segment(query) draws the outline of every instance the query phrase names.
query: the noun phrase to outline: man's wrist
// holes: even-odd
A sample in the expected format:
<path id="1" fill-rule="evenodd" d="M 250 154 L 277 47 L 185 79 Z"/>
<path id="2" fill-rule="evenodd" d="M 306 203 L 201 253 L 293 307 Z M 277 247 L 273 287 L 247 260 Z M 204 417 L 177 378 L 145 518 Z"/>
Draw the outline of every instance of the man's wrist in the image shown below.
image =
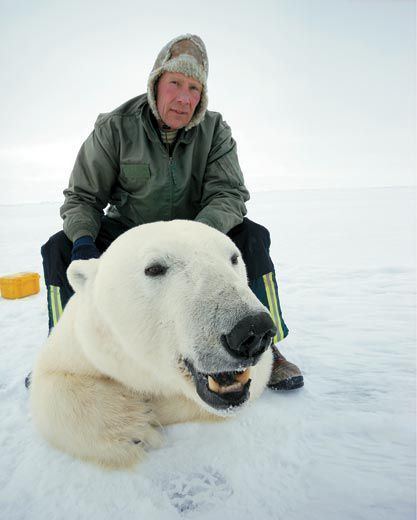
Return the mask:
<path id="1" fill-rule="evenodd" d="M 100 254 L 99 250 L 98 250 L 92 237 L 86 235 L 77 239 L 73 244 L 71 256 L 71 261 L 76 260 L 85 260 L 93 258 L 99 258 Z"/>
<path id="2" fill-rule="evenodd" d="M 73 248 L 76 247 L 86 245 L 90 245 L 94 244 L 94 241 L 92 237 L 88 235 L 84 235 L 76 239 L 73 243 Z"/>

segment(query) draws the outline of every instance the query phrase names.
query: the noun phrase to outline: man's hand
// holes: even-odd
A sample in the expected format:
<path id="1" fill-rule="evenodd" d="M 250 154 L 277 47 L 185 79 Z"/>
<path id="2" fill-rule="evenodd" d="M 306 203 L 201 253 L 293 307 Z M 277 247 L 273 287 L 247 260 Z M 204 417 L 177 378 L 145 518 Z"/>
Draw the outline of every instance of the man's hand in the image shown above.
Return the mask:
<path id="1" fill-rule="evenodd" d="M 76 260 L 87 260 L 93 258 L 99 258 L 100 253 L 96 246 L 92 237 L 88 236 L 84 236 L 79 238 L 74 242 L 71 257 L 71 261 Z"/>

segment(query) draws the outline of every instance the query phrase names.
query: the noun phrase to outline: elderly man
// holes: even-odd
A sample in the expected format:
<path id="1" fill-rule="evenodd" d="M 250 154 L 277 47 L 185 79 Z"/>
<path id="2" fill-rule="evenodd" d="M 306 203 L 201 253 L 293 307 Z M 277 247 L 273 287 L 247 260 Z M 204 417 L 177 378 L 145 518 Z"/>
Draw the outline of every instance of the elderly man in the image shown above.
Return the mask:
<path id="1" fill-rule="evenodd" d="M 275 343 L 285 338 L 288 332 L 281 313 L 273 264 L 269 255 L 270 238 L 268 230 L 244 217 L 246 213 L 245 203 L 249 198 L 238 161 L 236 146 L 229 127 L 219 113 L 208 111 L 207 85 L 208 59 L 203 41 L 196 35 L 186 34 L 173 39 L 160 52 L 149 77 L 147 93 L 130 100 L 111 112 L 98 117 L 93 131 L 81 147 L 72 172 L 61 211 L 63 230 L 51 237 L 42 249 L 45 278 L 48 292 L 49 327 L 54 326 L 73 292 L 66 277 L 66 269 L 72 260 L 98 257 L 118 236 L 133 226 L 161 220 L 184 219 L 196 220 L 211 226 L 228 235 L 238 247 L 246 264 L 250 287 L 263 304 L 268 307 L 277 327 Z M 269 387 L 276 389 L 289 390 L 303 386 L 303 378 L 299 369 L 283 357 L 274 344 L 274 365 Z"/>

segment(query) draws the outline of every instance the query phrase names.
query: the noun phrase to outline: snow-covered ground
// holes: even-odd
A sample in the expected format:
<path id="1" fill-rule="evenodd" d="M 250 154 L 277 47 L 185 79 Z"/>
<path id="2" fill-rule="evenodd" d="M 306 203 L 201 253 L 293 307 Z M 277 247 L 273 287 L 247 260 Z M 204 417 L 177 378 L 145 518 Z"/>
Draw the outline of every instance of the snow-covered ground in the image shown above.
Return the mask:
<path id="1" fill-rule="evenodd" d="M 48 331 L 44 288 L 39 295 L 16 301 L 0 299 L 0 517 L 5 520 L 24 519 L 214 519 L 379 520 L 415 520 L 415 374 L 416 309 L 415 290 L 415 191 L 412 187 L 333 191 L 294 191 L 255 194 L 249 205 L 249 217 L 267 226 L 271 232 L 283 308 L 291 333 L 282 345 L 282 351 L 304 369 L 306 387 L 289 394 L 266 391 L 259 401 L 225 424 L 184 424 L 166 428 L 164 448 L 150 452 L 146 461 L 130 472 L 107 472 L 72 458 L 48 446 L 32 428 L 28 408 L 28 395 L 23 382 Z M 61 226 L 56 202 L 30 205 L 0 206 L 0 275 L 31 270 L 41 272 L 40 245 Z"/>

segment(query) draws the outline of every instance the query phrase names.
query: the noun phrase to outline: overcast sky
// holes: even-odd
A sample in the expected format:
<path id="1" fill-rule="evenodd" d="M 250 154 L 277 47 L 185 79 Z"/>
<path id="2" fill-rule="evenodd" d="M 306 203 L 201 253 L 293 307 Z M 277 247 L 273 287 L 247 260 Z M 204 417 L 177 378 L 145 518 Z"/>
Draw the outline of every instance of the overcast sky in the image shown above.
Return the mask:
<path id="1" fill-rule="evenodd" d="M 190 32 L 200 35 L 206 43 L 210 64 L 208 84 L 209 109 L 221 112 L 232 128 L 247 184 L 251 191 L 274 189 L 335 188 L 398 185 L 415 185 L 415 77 L 416 8 L 413 0 L 267 0 L 237 1 L 211 0 L 203 3 L 193 0 L 146 2 L 140 0 L 84 1 L 0 0 L 0 104 L 0 203 L 53 200 L 61 200 L 79 147 L 90 132 L 98 114 L 113 109 L 128 99 L 145 92 L 148 75 L 158 52 L 167 41 L 179 34 Z"/>

